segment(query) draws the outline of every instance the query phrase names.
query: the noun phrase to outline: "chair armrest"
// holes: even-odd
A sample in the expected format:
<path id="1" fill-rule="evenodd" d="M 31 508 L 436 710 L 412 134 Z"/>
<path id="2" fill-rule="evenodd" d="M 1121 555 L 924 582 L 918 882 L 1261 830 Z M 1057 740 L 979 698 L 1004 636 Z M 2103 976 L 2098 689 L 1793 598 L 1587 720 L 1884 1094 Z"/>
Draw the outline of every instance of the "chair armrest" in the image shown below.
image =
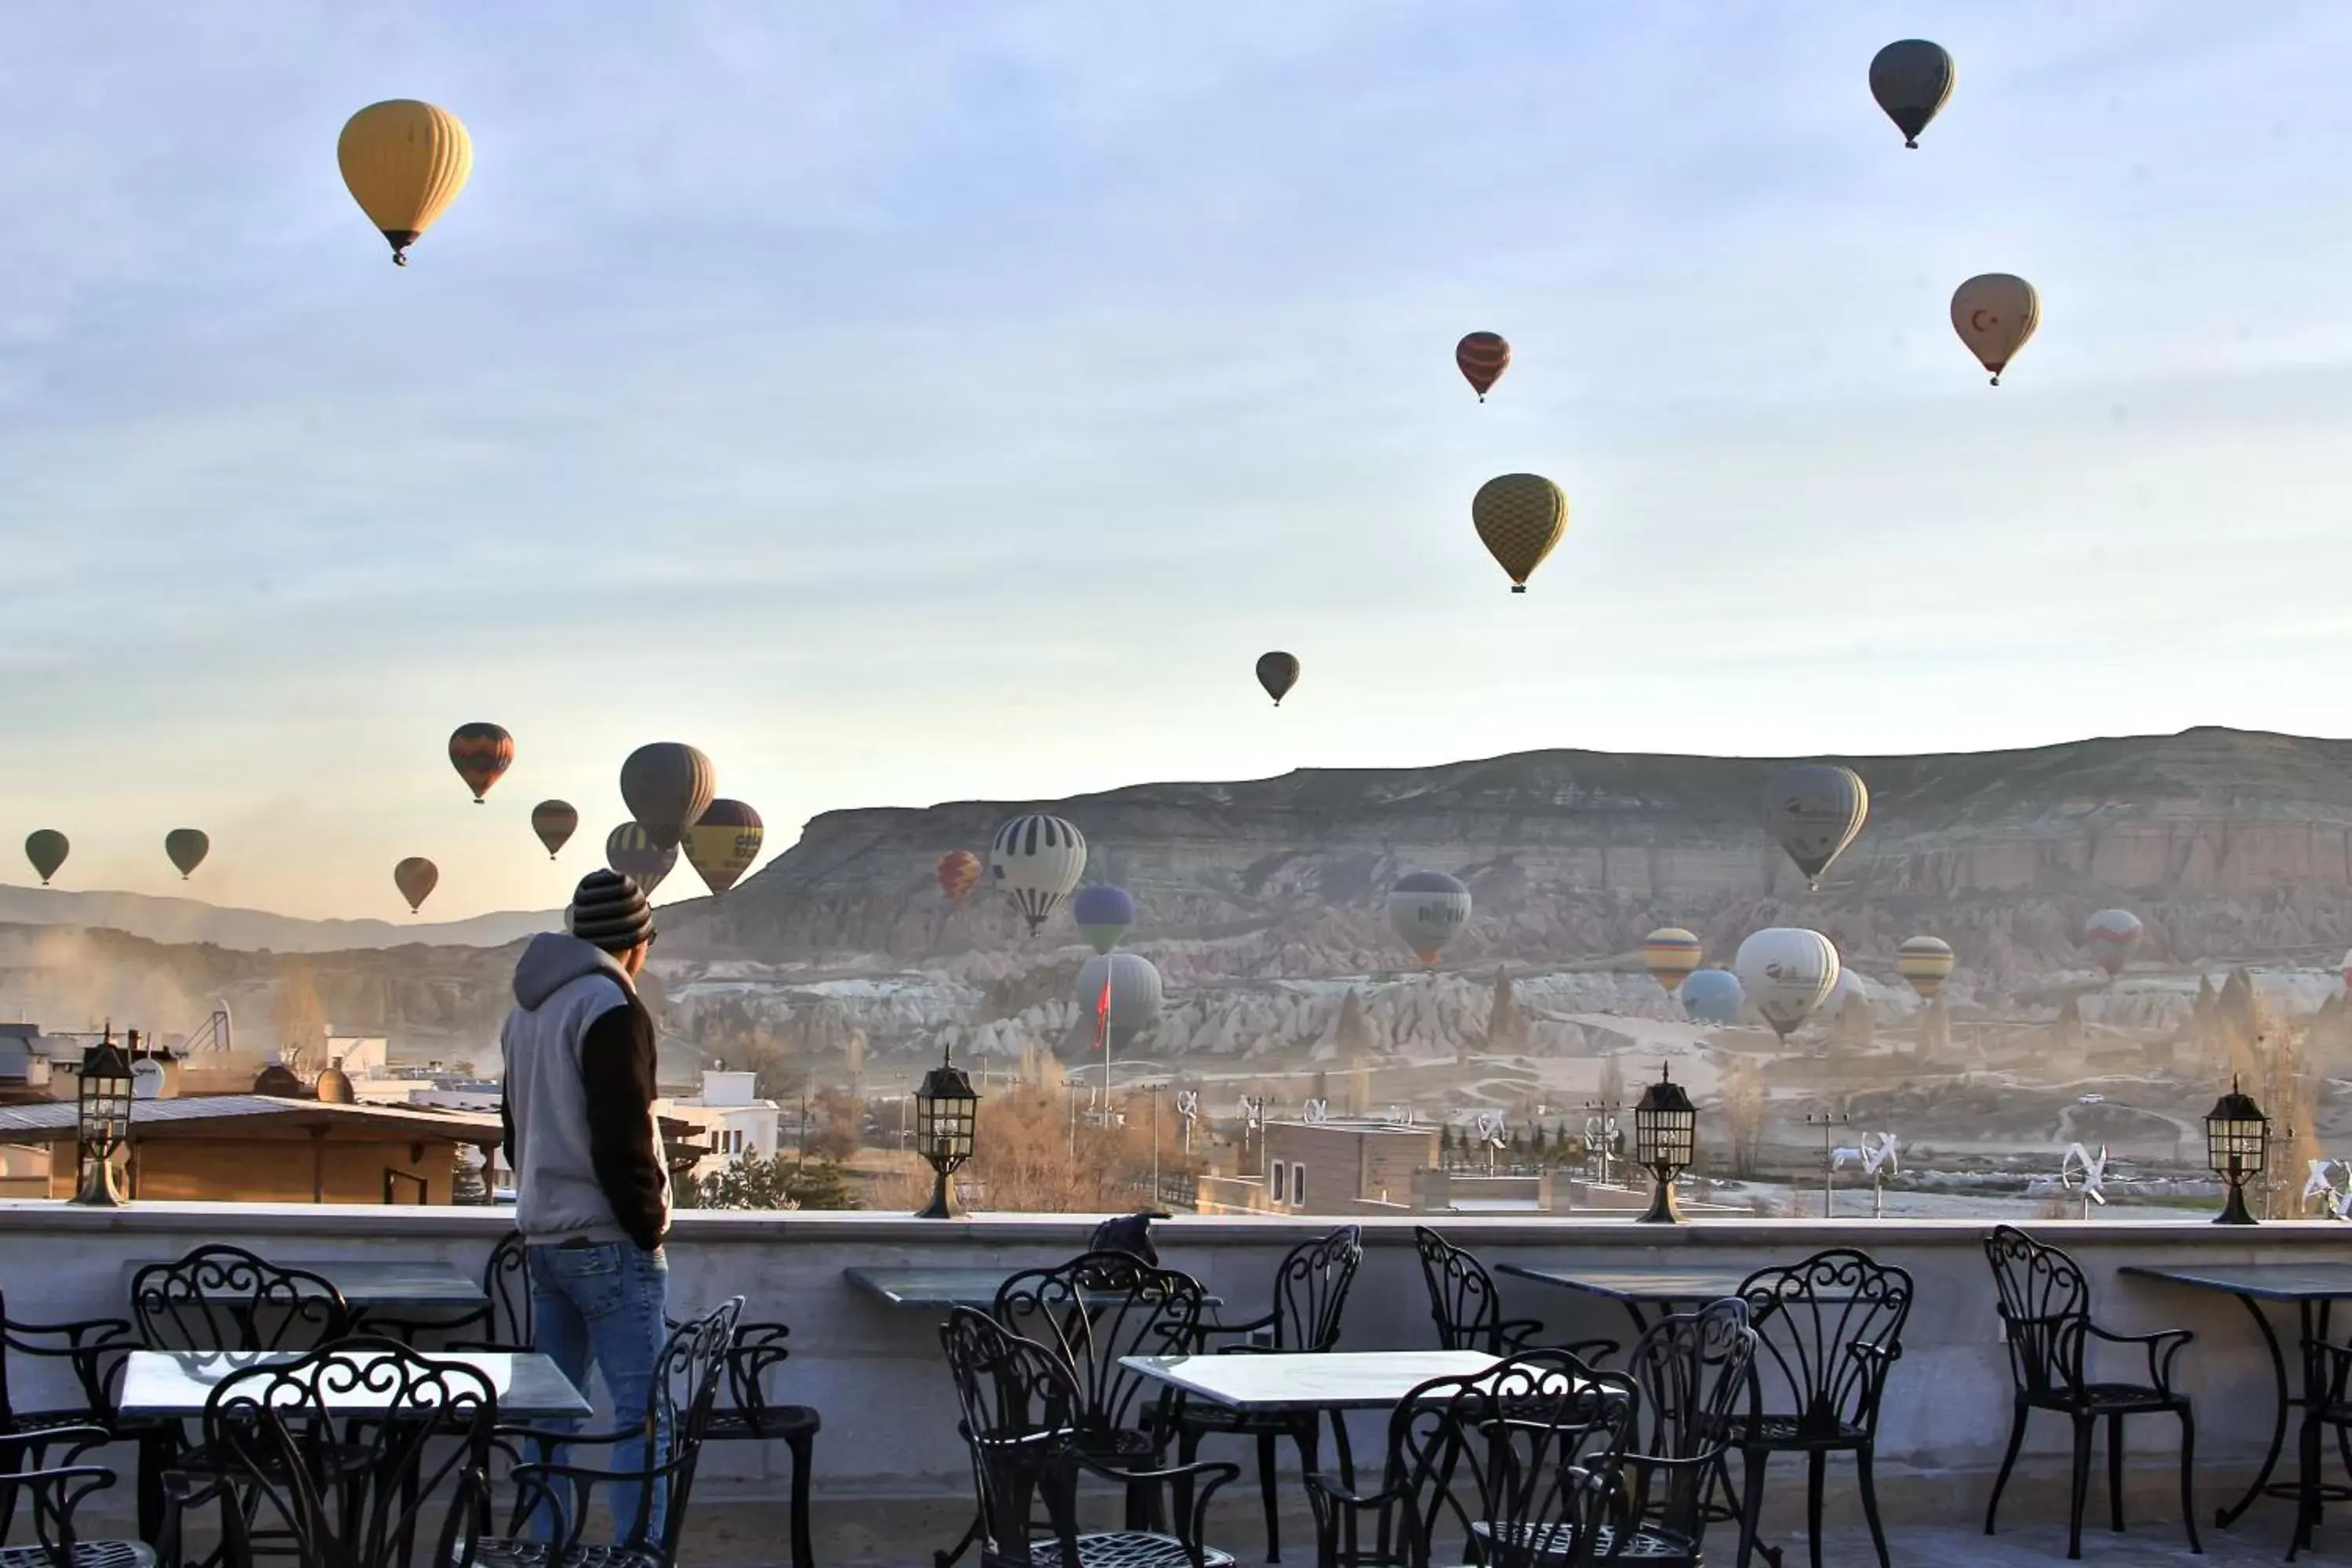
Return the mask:
<path id="1" fill-rule="evenodd" d="M 1194 1325 L 1195 1341 L 1201 1347 L 1201 1353 L 1227 1353 L 1230 1350 L 1253 1348 L 1245 1345 L 1213 1349 L 1207 1343 L 1213 1336 L 1234 1337 L 1258 1334 L 1274 1328 L 1279 1315 L 1273 1310 L 1259 1317 L 1237 1322 L 1200 1322 Z"/>
<path id="2" fill-rule="evenodd" d="M 140 1346 L 136 1330 L 130 1321 L 115 1318 L 41 1322 L 0 1318 L 0 1343 L 7 1352 L 42 1357 L 71 1359 L 88 1408 L 93 1412 L 107 1412 L 112 1407 L 100 1358 L 110 1354 L 124 1354 Z M 43 1343 L 43 1340 L 64 1342 L 60 1343 Z"/>
<path id="3" fill-rule="evenodd" d="M 1066 1444 L 1058 1456 L 1061 1460 L 1124 1486 L 1140 1483 L 1170 1486 L 1206 1479 L 1192 1496 L 1189 1520 L 1183 1521 L 1181 1540 L 1196 1549 L 1204 1538 L 1205 1518 L 1212 1498 L 1217 1490 L 1240 1476 L 1240 1466 L 1229 1461 L 1201 1461 L 1153 1470 L 1122 1470 L 1103 1463 Z"/>
<path id="4" fill-rule="evenodd" d="M 1358 1510 L 1386 1506 L 1407 1495 L 1405 1489 L 1399 1485 L 1387 1485 L 1373 1492 L 1360 1491 L 1319 1471 L 1309 1472 L 1305 1479 L 1309 1490 L 1334 1504 Z"/>
<path id="5" fill-rule="evenodd" d="M 2163 1330 L 2143 1334 L 2118 1333 L 2103 1328 L 2094 1322 L 2085 1322 L 2085 1329 L 2090 1336 L 2101 1342 L 2121 1345 L 2137 1344 L 2145 1347 L 2148 1362 L 2149 1375 L 2160 1394 L 2170 1398 L 2172 1363 L 2182 1349 L 2195 1338 L 2194 1331 L 2182 1329 Z"/>
<path id="6" fill-rule="evenodd" d="M 1605 1337 L 1589 1340 L 1572 1341 L 1556 1348 L 1563 1349 L 1585 1361 L 1598 1363 L 1617 1353 L 1621 1348 L 1619 1342 Z"/>
<path id="7" fill-rule="evenodd" d="M 1536 1334 L 1543 1331 L 1544 1325 L 1540 1320 L 1500 1320 L 1492 1328 L 1505 1353 L 1510 1353 L 1527 1349 Z"/>

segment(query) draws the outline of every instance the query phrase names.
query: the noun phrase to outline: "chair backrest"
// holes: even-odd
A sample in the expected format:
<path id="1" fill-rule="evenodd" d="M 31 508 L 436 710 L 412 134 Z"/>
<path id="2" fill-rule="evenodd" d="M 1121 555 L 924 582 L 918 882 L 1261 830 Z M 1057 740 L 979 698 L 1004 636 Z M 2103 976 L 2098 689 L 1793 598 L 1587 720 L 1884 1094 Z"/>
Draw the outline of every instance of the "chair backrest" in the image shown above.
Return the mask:
<path id="1" fill-rule="evenodd" d="M 992 1560 L 1017 1564 L 1031 1563 L 1029 1533 L 1034 1507 L 1041 1501 L 1061 1543 L 1060 1563 L 1078 1563 L 1075 1521 L 1075 1471 L 1066 1457 L 1078 1438 L 1084 1397 L 1061 1351 L 1013 1333 L 987 1314 L 959 1306 L 940 1330 L 941 1344 L 956 1385 L 961 1417 L 961 1431 L 969 1449 L 984 1539 Z"/>
<path id="2" fill-rule="evenodd" d="M 1417 1226 L 1413 1233 L 1441 1348 L 1478 1350 L 1499 1354 L 1504 1348 L 1500 1341 L 1501 1308 L 1495 1280 L 1476 1257 L 1428 1227 Z"/>
<path id="3" fill-rule="evenodd" d="M 1580 1563 L 1591 1560 L 1598 1525 L 1608 1520 L 1616 1498 L 1640 1395 L 1623 1373 L 1597 1372 L 1570 1351 L 1543 1348 L 1509 1356 L 1486 1373 L 1433 1379 L 1410 1394 L 1390 1420 L 1387 1485 L 1406 1498 L 1400 1551 L 1405 1562 L 1431 1562 L 1441 1542 L 1463 1542 L 1461 1556 L 1447 1549 L 1444 1560 L 1517 1563 Z"/>
<path id="4" fill-rule="evenodd" d="M 1831 1433 L 1843 1422 L 1874 1429 L 1886 1363 L 1900 1353 L 1900 1334 L 1915 1297 L 1912 1277 L 1900 1267 L 1881 1264 L 1856 1248 L 1828 1248 L 1799 1263 L 1757 1270 L 1740 1287 L 1758 1341 L 1753 1389 L 1759 1412 L 1794 1415 L 1806 1436 Z"/>
<path id="5" fill-rule="evenodd" d="M 17 1464 L 0 1466 L 0 1548 L 6 1548 L 10 1538 L 6 1527 L 16 1516 L 20 1503 L 26 1504 L 34 1541 L 51 1564 L 134 1563 L 136 1551 L 115 1543 L 82 1542 L 75 1516 L 79 1506 L 91 1493 L 112 1487 L 118 1479 L 113 1469 L 95 1465 L 67 1465 L 37 1468 L 29 1447 L 14 1455 Z M 48 1445 L 78 1454 L 111 1441 L 111 1434 L 100 1427 L 52 1427 L 43 1435 Z M 17 1547 L 17 1561 L 41 1562 L 41 1552 Z"/>
<path id="6" fill-rule="evenodd" d="M 138 1346 L 129 1323 L 117 1320 L 96 1320 L 54 1324 L 19 1323 L 8 1318 L 5 1289 L 0 1289 L 0 1430 L 6 1430 L 17 1414 L 11 1379 L 11 1363 L 20 1358 L 68 1362 L 85 1409 L 97 1416 L 111 1409 L 113 1383 L 128 1352 Z M 71 1409 L 65 1400 L 34 1394 L 41 1408 L 55 1412 Z"/>
<path id="7" fill-rule="evenodd" d="M 206 1442 L 243 1487 L 262 1498 L 296 1538 L 298 1561 L 308 1568 L 402 1568 L 435 1495 L 447 1487 L 436 1562 L 453 1561 L 450 1546 L 487 1502 L 488 1445 L 498 1417 L 495 1390 L 487 1374 L 461 1363 L 429 1358 L 390 1338 L 348 1339 L 287 1362 L 250 1367 L 227 1375 L 213 1390 L 203 1415 Z M 224 1510 L 228 1561 L 251 1562 L 251 1516 L 231 1508 Z"/>
<path id="8" fill-rule="evenodd" d="M 1006 1330 L 1061 1352 L 1081 1397 L 1079 1425 L 1092 1436 L 1134 1427 L 1149 1380 L 1119 1364 L 1125 1356 L 1184 1354 L 1192 1350 L 1202 1307 L 1202 1289 L 1189 1274 L 1152 1268 L 1129 1253 L 1089 1252 L 1059 1266 L 1014 1273 L 1000 1285 L 991 1315 Z"/>
<path id="9" fill-rule="evenodd" d="M 134 1273 L 130 1292 L 133 1316 L 142 1342 L 151 1349 L 205 1351 L 303 1351 L 342 1338 L 351 1330 L 352 1313 L 339 1289 L 321 1274 L 271 1263 L 248 1250 L 226 1244 L 206 1244 L 174 1261 L 147 1265 Z"/>
<path id="10" fill-rule="evenodd" d="M 503 1237 L 486 1260 L 483 1281 L 488 1310 L 482 1327 L 488 1342 L 527 1352 L 535 1344 L 535 1310 L 524 1240 L 519 1230 Z"/>
<path id="11" fill-rule="evenodd" d="M 661 1408 L 646 1413 L 649 1424 L 665 1415 L 671 1437 L 663 1546 L 666 1556 L 675 1562 L 678 1536 L 684 1523 L 704 1436 L 732 1345 L 744 1301 L 737 1295 L 706 1316 L 679 1323 L 670 1332 L 650 1384 L 649 1398 Z M 650 1517 L 642 1497 L 637 1517 L 641 1523 Z"/>
<path id="12" fill-rule="evenodd" d="M 1728 1440 L 1732 1423 L 1746 1401 L 1758 1342 L 1744 1299 L 1719 1300 L 1694 1312 L 1671 1314 L 1652 1324 L 1635 1343 L 1624 1369 L 1640 1391 L 1638 1430 L 1633 1447 L 1631 1512 L 1653 1517 L 1665 1528 L 1696 1542 L 1705 1526 L 1704 1502 L 1716 1462 Z"/>
<path id="13" fill-rule="evenodd" d="M 1348 1225 L 1289 1250 L 1278 1267 L 1274 1283 L 1271 1332 L 1274 1349 L 1293 1352 L 1326 1352 L 1337 1345 L 1348 1294 L 1363 1257 L 1360 1226 Z"/>
<path id="14" fill-rule="evenodd" d="M 2032 1394 L 2064 1398 L 2081 1390 L 2084 1382 L 2082 1363 L 2091 1308 L 2090 1286 L 2081 1268 L 2067 1253 L 2009 1226 L 2000 1226 L 1983 1241 L 1993 1277 L 2014 1381 L 2019 1390 Z"/>

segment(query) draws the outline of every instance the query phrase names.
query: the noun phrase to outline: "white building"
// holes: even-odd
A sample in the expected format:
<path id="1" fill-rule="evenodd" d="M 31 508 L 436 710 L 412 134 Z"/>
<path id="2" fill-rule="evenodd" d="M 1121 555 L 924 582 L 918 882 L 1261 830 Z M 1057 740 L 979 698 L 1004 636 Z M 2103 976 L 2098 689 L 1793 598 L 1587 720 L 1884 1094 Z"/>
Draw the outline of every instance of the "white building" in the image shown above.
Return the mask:
<path id="1" fill-rule="evenodd" d="M 755 1072 L 706 1069 L 701 1073 L 702 1089 L 699 1095 L 656 1100 L 653 1108 L 656 1116 L 696 1126 L 709 1152 L 698 1163 L 692 1174 L 698 1179 L 720 1173 L 750 1154 L 772 1160 L 777 1152 L 781 1114 L 775 1101 L 757 1098 Z"/>

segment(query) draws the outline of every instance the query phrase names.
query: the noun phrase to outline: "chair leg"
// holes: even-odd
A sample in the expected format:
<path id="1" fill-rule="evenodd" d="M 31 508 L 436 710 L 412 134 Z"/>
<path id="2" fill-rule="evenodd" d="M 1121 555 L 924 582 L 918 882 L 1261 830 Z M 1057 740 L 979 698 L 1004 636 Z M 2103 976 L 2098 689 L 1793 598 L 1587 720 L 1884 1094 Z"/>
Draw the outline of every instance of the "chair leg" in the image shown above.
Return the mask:
<path id="1" fill-rule="evenodd" d="M 801 1432 L 787 1440 L 793 1469 L 792 1483 L 790 1525 L 792 1539 L 793 1568 L 815 1568 L 812 1540 L 811 1499 L 814 1435 Z"/>
<path id="2" fill-rule="evenodd" d="M 2124 1500 L 2124 1416 L 2120 1414 L 2110 1414 L 2107 1419 L 2108 1489 L 2110 1494 L 2111 1531 L 2120 1533 L 2125 1531 Z"/>
<path id="3" fill-rule="evenodd" d="M 1276 1473 L 1277 1459 L 1276 1435 L 1270 1430 L 1258 1433 L 1256 1439 L 1259 1476 L 1266 1529 L 1268 1563 L 1279 1563 L 1278 1503 Z"/>
<path id="4" fill-rule="evenodd" d="M 1756 1545 L 1769 1450 L 1748 1448 L 1743 1450 L 1743 1500 L 1740 1531 L 1736 1568 L 1749 1568 Z"/>
<path id="5" fill-rule="evenodd" d="M 1811 1568 L 1822 1568 L 1822 1540 L 1827 1457 L 1824 1451 L 1815 1450 L 1808 1454 L 1808 1545 Z"/>
<path id="6" fill-rule="evenodd" d="M 2011 1431 L 2003 1460 L 1998 1472 L 1986 1513 L 1984 1529 L 1987 1535 L 1994 1535 L 1998 1507 L 2021 1449 L 2030 1414 L 2030 1408 L 2021 1400 L 2015 1404 Z"/>
<path id="7" fill-rule="evenodd" d="M 1874 1444 L 1867 1444 L 1856 1451 L 1858 1485 L 1865 1519 L 1877 1554 L 1879 1568 L 1892 1568 L 1875 1493 L 1874 1476 Z"/>
<path id="8" fill-rule="evenodd" d="M 2081 1556 L 2081 1530 L 2086 1504 L 2091 1455 L 2093 1417 L 2085 1414 L 2077 1414 L 2073 1418 L 2072 1482 L 2070 1510 L 2069 1560 L 2079 1560 Z"/>
<path id="9" fill-rule="evenodd" d="M 2202 1555 L 2202 1548 L 2198 1530 L 2193 1493 L 2195 1429 L 2192 1408 L 2184 1403 L 2179 1411 L 2181 1426 L 2180 1446 L 2180 1480 L 2181 1500 L 2186 1531 L 2193 1553 Z"/>

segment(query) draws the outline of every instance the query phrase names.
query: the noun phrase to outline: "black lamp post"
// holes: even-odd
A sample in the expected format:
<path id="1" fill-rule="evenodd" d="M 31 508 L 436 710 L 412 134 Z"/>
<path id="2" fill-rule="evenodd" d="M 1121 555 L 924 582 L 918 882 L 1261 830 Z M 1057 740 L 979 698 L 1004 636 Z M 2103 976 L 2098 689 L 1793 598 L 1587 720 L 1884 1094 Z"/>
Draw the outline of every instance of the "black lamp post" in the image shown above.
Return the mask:
<path id="1" fill-rule="evenodd" d="M 2266 1164 L 2271 1122 L 2256 1102 L 2243 1093 L 2234 1077 L 2231 1092 L 2220 1098 L 2205 1119 L 2210 1168 L 2225 1181 L 2229 1191 L 2225 1206 L 2212 1223 L 2227 1225 L 2251 1225 L 2258 1223 L 2246 1205 L 2243 1187 L 2262 1173 Z"/>
<path id="2" fill-rule="evenodd" d="M 914 1096 L 916 1148 L 935 1171 L 935 1187 L 931 1200 L 914 1218 L 959 1218 L 962 1211 L 956 1200 L 950 1176 L 971 1159 L 974 1152 L 978 1096 L 965 1073 L 943 1052 L 942 1064 L 928 1072 Z"/>
<path id="3" fill-rule="evenodd" d="M 1694 1163 L 1696 1110 L 1683 1087 L 1673 1084 L 1664 1066 L 1659 1081 L 1647 1086 L 1634 1110 L 1636 1157 L 1639 1163 L 1650 1170 L 1655 1182 L 1653 1203 L 1639 1223 L 1682 1223 L 1675 1188 L 1675 1179 Z"/>
<path id="4" fill-rule="evenodd" d="M 81 1060 L 78 1085 L 77 1139 L 80 1189 L 71 1202 L 84 1206 L 118 1207 L 123 1203 L 111 1157 L 128 1142 L 132 1105 L 132 1080 L 130 1059 L 114 1041 L 109 1026 L 100 1043 L 86 1049 Z"/>

